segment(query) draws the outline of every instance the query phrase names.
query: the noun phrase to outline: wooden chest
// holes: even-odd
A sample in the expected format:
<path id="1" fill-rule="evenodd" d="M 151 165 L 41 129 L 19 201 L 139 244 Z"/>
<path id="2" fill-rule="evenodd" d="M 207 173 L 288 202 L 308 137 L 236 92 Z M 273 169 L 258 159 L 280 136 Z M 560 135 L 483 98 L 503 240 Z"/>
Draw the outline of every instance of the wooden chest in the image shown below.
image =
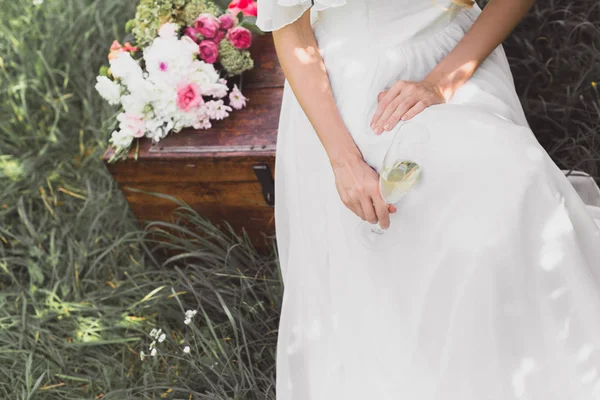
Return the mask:
<path id="1" fill-rule="evenodd" d="M 140 221 L 157 220 L 170 220 L 171 212 L 178 206 L 174 201 L 138 191 L 163 193 L 179 198 L 221 228 L 223 221 L 228 221 L 239 234 L 243 227 L 259 251 L 268 250 L 274 231 L 274 219 L 273 215 L 274 193 L 275 146 L 283 88 L 284 76 L 277 59 L 271 34 L 255 35 L 251 51 L 255 64 L 254 69 L 243 74 L 241 91 L 249 100 L 243 110 L 234 110 L 229 117 L 219 121 L 211 121 L 212 127 L 206 130 L 186 130 L 172 134 L 152 147 L 150 139 L 140 139 L 137 161 L 134 148 L 130 153 L 127 160 L 107 163 L 113 152 L 109 149 L 104 155 L 104 162 L 126 197 L 133 212 Z"/>

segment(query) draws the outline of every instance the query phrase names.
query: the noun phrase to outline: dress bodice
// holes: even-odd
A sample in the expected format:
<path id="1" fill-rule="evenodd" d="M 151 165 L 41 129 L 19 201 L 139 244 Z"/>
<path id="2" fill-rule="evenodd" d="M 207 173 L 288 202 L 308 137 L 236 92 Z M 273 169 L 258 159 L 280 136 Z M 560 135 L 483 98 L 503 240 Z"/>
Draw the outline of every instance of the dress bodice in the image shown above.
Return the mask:
<path id="1" fill-rule="evenodd" d="M 336 7 L 328 7 L 321 10 L 315 8 L 310 11 L 314 29 L 318 39 L 325 39 L 324 35 L 354 40 L 358 43 L 364 43 L 371 47 L 392 47 L 411 39 L 436 31 L 449 24 L 460 11 L 470 7 L 457 3 L 464 0 L 348 0 L 346 4 Z"/>
<path id="2" fill-rule="evenodd" d="M 379 43 L 385 42 L 389 38 L 396 42 L 415 37 L 448 24 L 460 10 L 473 7 L 476 3 L 472 0 L 315 0 L 258 0 L 258 7 L 257 26 L 264 31 L 270 31 L 278 29 L 295 21 L 310 7 L 312 25 L 317 24 L 329 32 L 337 31 L 344 34 L 358 37 Z"/>

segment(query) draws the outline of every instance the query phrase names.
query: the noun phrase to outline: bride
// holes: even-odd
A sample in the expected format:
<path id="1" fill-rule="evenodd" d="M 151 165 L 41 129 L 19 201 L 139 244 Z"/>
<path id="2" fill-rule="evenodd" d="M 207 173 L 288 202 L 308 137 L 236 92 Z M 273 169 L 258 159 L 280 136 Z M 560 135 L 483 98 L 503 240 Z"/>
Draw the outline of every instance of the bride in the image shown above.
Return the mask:
<path id="1" fill-rule="evenodd" d="M 278 333 L 276 394 L 278 400 L 589 400 L 600 399 L 600 231 L 571 184 L 537 141 L 526 120 L 501 43 L 530 8 L 534 0 L 493 0 L 482 9 L 470 0 L 258 0 L 257 25 L 264 31 L 272 31 L 277 54 L 286 77 L 279 123 L 275 177 L 275 219 L 278 251 L 285 290 Z M 410 165 L 417 183 L 399 201 L 393 202 L 379 189 L 383 168 L 400 148 L 419 159 Z M 382 230 L 368 229 L 378 223 Z"/>

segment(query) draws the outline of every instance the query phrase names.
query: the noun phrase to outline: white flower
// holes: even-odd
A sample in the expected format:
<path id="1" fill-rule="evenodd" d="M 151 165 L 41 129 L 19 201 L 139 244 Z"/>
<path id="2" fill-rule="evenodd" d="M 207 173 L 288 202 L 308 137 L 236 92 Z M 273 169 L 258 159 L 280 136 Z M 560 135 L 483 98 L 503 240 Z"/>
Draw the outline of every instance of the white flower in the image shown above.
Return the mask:
<path id="1" fill-rule="evenodd" d="M 234 84 L 234 88 L 232 90 L 229 95 L 229 104 L 234 108 L 239 110 L 239 109 L 243 108 L 246 104 L 246 100 L 248 100 L 241 92 L 238 88 L 236 84 Z"/>
<path id="2" fill-rule="evenodd" d="M 184 324 L 189 325 L 187 324 L 191 323 L 191 319 L 197 314 L 197 311 L 195 310 L 187 310 L 186 312 L 185 310 L 185 315 Z"/>
<path id="3" fill-rule="evenodd" d="M 158 342 L 161 343 L 165 340 L 166 336 L 167 335 L 163 333 L 163 335 L 162 333 L 158 339 Z"/>
<path id="4" fill-rule="evenodd" d="M 95 88 L 103 99 L 105 99 L 109 104 L 114 105 L 119 104 L 120 100 L 121 90 L 121 86 L 117 83 L 105 76 L 97 76 L 97 82 Z"/>
<path id="5" fill-rule="evenodd" d="M 148 78 L 153 84 L 166 88 L 176 88 L 180 82 L 187 81 L 189 76 L 196 70 L 195 65 L 195 56 L 198 52 L 198 46 L 194 43 L 193 47 L 186 41 L 180 40 L 175 37 L 157 37 L 149 46 L 145 48 L 143 54 L 147 71 L 149 75 Z"/>
<path id="6" fill-rule="evenodd" d="M 231 107 L 227 105 L 224 105 L 223 100 L 211 100 L 206 102 L 207 114 L 211 119 L 215 119 L 219 120 L 223 119 L 229 115 L 228 111 L 232 111 Z"/>
<path id="7" fill-rule="evenodd" d="M 149 346 L 149 350 L 151 350 L 155 348 L 156 341 L 153 341 Z"/>
<path id="8" fill-rule="evenodd" d="M 158 338 L 162 331 L 162 329 L 159 329 L 153 328 L 149 334 L 149 336 L 155 338 L 155 339 Z"/>
<path id="9" fill-rule="evenodd" d="M 153 348 L 151 351 L 150 356 L 156 356 L 157 352 L 156 348 Z"/>
<path id="10" fill-rule="evenodd" d="M 190 352 L 190 346 L 185 346 L 182 351 L 187 354 L 191 353 Z"/>
<path id="11" fill-rule="evenodd" d="M 143 361 L 145 357 L 146 356 L 144 351 L 141 351 L 140 354 L 140 359 Z"/>
<path id="12" fill-rule="evenodd" d="M 111 143 L 116 147 L 125 149 L 130 147 L 133 140 L 133 137 L 130 132 L 124 131 L 117 131 L 117 130 L 112 132 L 111 137 L 109 141 Z"/>
<path id="13" fill-rule="evenodd" d="M 141 96 L 135 96 L 131 94 L 121 96 L 122 105 L 125 111 L 134 114 L 142 114 L 147 104 L 148 104 L 145 98 Z"/>
<path id="14" fill-rule="evenodd" d="M 161 26 L 158 31 L 159 36 L 163 38 L 171 38 L 176 37 L 179 27 L 177 24 L 173 23 L 166 23 L 162 25 Z"/>
<path id="15" fill-rule="evenodd" d="M 142 70 L 138 63 L 131 56 L 130 52 L 120 52 L 118 56 L 110 60 L 111 72 L 113 76 L 121 80 L 130 91 L 134 90 L 136 86 L 144 85 L 143 84 L 144 79 Z"/>
<path id="16" fill-rule="evenodd" d="M 192 64 L 192 72 L 190 78 L 191 81 L 200 85 L 201 89 L 203 93 L 207 90 L 206 86 L 215 83 L 219 83 L 223 85 L 227 83 L 220 80 L 223 78 L 219 78 L 219 75 L 213 65 L 200 60 L 194 60 Z"/>
<path id="17" fill-rule="evenodd" d="M 221 98 L 226 96 L 229 90 L 226 84 L 218 83 L 205 83 L 204 85 L 202 94 L 207 96 L 211 96 L 215 98 Z"/>
<path id="18" fill-rule="evenodd" d="M 208 117 L 204 117 L 200 119 L 193 125 L 194 130 L 195 129 L 209 129 L 212 125 Z"/>
<path id="19" fill-rule="evenodd" d="M 174 128 L 174 123 L 172 117 L 164 116 L 157 116 L 154 118 L 146 120 L 146 137 L 151 138 L 154 143 L 158 142 L 167 135 L 170 130 Z"/>
<path id="20" fill-rule="evenodd" d="M 33 5 L 38 6 L 40 6 L 43 2 L 45 0 L 33 0 Z"/>

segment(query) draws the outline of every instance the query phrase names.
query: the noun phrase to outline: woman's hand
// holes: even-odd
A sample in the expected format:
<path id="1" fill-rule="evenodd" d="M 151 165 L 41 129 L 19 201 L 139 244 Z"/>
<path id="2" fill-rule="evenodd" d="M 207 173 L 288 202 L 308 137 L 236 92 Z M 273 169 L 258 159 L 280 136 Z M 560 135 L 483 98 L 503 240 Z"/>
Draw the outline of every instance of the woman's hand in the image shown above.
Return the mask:
<path id="1" fill-rule="evenodd" d="M 382 229 L 387 229 L 390 224 L 389 213 L 393 213 L 397 211 L 396 207 L 391 204 L 387 205 L 380 194 L 378 181 L 380 177 L 375 170 L 360 157 L 348 157 L 342 162 L 332 164 L 335 177 L 335 184 L 342 201 L 348 208 L 362 219 L 374 224 L 379 222 Z"/>
<path id="2" fill-rule="evenodd" d="M 427 107 L 434 104 L 444 103 L 447 101 L 442 90 L 436 85 L 428 81 L 409 81 L 399 80 L 390 88 L 381 92 L 378 96 L 378 105 L 370 124 L 371 127 L 376 134 L 379 134 L 385 130 L 388 131 L 394 127 L 399 120 L 407 120 L 413 117 Z"/>

